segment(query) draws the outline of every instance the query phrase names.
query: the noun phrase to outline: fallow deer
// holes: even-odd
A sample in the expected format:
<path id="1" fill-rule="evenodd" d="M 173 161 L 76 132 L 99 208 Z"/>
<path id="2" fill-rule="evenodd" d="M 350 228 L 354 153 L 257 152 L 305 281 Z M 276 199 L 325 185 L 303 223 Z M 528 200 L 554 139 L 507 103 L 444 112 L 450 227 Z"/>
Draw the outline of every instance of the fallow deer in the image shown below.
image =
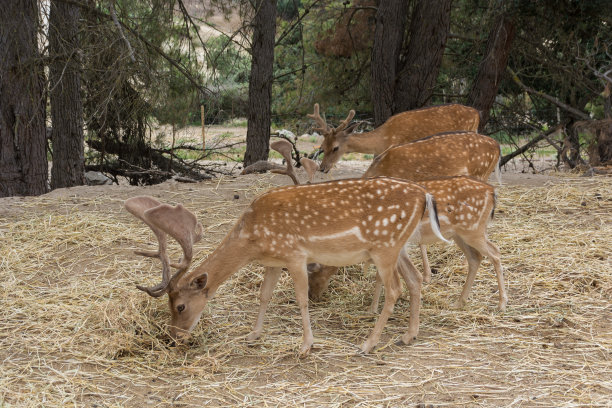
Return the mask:
<path id="1" fill-rule="evenodd" d="M 379 175 L 385 175 L 415 181 L 447 176 L 471 176 L 479 180 L 486 182 L 491 174 L 495 171 L 497 180 L 501 185 L 501 180 L 499 172 L 500 146 L 498 142 L 487 136 L 465 131 L 436 134 L 410 143 L 391 147 L 375 158 L 362 177 L 371 177 Z"/>
<path id="2" fill-rule="evenodd" d="M 501 185 L 499 166 L 501 151 L 499 143 L 490 137 L 471 132 L 453 132 L 430 136 L 407 144 L 391 147 L 375 158 L 362 177 L 387 176 L 401 178 L 417 182 L 443 177 L 458 176 L 470 176 L 485 183 L 494 171 L 498 182 Z M 431 270 L 429 264 L 425 245 L 420 245 L 423 262 L 425 283 L 431 280 Z"/>
<path id="3" fill-rule="evenodd" d="M 348 125 L 355 114 L 355 110 L 350 111 L 346 119 L 336 128 L 328 126 L 325 120 L 319 113 L 319 104 L 314 104 L 314 113 L 307 115 L 314 120 L 318 126 L 315 130 L 319 131 L 324 137 L 321 147 L 324 154 L 320 167 L 321 172 L 329 172 L 345 153 L 355 152 L 379 155 L 390 146 L 402 144 L 423 138 L 438 133 L 456 131 L 477 131 L 480 119 L 478 111 L 473 108 L 457 104 L 442 105 L 402 112 L 391 117 L 379 127 L 369 132 L 359 133 L 351 133 L 358 124 Z"/>
<path id="4" fill-rule="evenodd" d="M 213 297 L 220 285 L 244 265 L 256 261 L 266 266 L 260 297 L 261 301 L 258 318 L 248 339 L 258 339 L 262 330 L 264 314 L 283 266 L 287 268 L 294 282 L 297 303 L 301 311 L 303 327 L 303 338 L 300 355 L 304 356 L 310 352 L 313 340 L 308 309 L 308 284 L 307 263 L 314 262 L 335 266 L 348 265 L 371 259 L 375 264 L 386 291 L 384 306 L 371 334 L 361 347 L 362 352 L 369 352 L 375 345 L 401 291 L 395 267 L 404 245 L 413 234 L 425 214 L 429 217 L 432 231 L 439 233 L 435 205 L 432 196 L 421 187 L 405 180 L 379 177 L 367 179 L 351 179 L 273 189 L 261 195 L 252 202 L 220 244 L 199 266 L 187 274 L 192 258 L 193 244 L 202 237 L 202 228 L 195 216 L 180 204 L 173 206 L 161 203 L 150 197 L 136 197 L 126 200 L 125 207 L 131 213 L 151 227 L 160 242 L 158 252 L 137 252 L 143 255 L 162 259 L 162 282 L 150 288 L 138 287 L 155 298 L 168 292 L 171 314 L 170 335 L 177 340 L 186 338 L 197 323 L 207 302 Z M 411 299 L 409 329 L 402 337 L 403 343 L 409 343 L 418 334 L 421 276 L 404 254 L 399 271 L 408 283 Z M 166 253 L 166 234 L 175 238 L 183 248 L 184 258 L 179 264 L 171 264 Z M 179 270 L 170 278 L 169 266 L 175 267 Z"/>
<path id="5" fill-rule="evenodd" d="M 448 239 L 453 239 L 464 254 L 468 263 L 468 274 L 461 294 L 454 306 L 460 308 L 466 304 L 479 266 L 484 255 L 488 257 L 492 263 L 496 272 L 499 294 L 498 308 L 502 311 L 506 309 L 507 299 L 499 250 L 487 237 L 486 230 L 489 222 L 493 216 L 496 199 L 494 188 L 490 185 L 469 177 L 459 176 L 419 182 L 436 200 L 440 225 L 440 232 Z M 327 288 L 328 282 L 337 269 L 325 267 L 313 268 L 309 278 L 309 289 L 312 297 L 316 298 Z M 408 242 L 420 244 L 422 252 L 425 245 L 435 243 L 438 239 L 427 226 L 428 219 L 423 218 L 418 229 L 419 233 L 412 236 Z M 377 309 L 381 287 L 378 277 L 370 310 L 373 314 Z M 425 264 L 427 258 L 424 253 L 423 258 Z"/>
<path id="6" fill-rule="evenodd" d="M 439 208 L 443 208 L 449 213 L 441 212 L 440 229 L 443 235 L 453 239 L 464 253 L 468 262 L 468 275 L 460 297 L 455 306 L 462 307 L 466 304 L 476 273 L 484 255 L 489 257 L 496 271 L 499 291 L 498 309 L 504 311 L 507 301 L 499 250 L 486 236 L 486 229 L 493 212 L 495 204 L 495 192 L 493 187 L 483 182 L 487 180 L 494 169 L 499 180 L 498 164 L 500 155 L 500 145 L 489 137 L 470 132 L 458 132 L 449 134 L 434 135 L 414 142 L 390 148 L 377 157 L 363 175 L 364 178 L 380 176 L 397 177 L 417 182 L 436 197 Z M 327 287 L 330 279 L 338 269 L 321 265 L 309 265 L 309 295 L 316 300 Z M 425 282 L 431 281 L 431 271 L 427 256 L 426 245 L 436 241 L 436 237 L 427 233 L 426 229 L 420 228 L 424 233 L 412 237 L 410 242 L 419 244 L 423 261 L 423 277 Z M 377 301 L 381 286 L 377 283 L 374 299 L 371 308 L 372 313 L 377 309 Z M 466 175 L 474 177 L 445 177 Z"/>
<path id="7" fill-rule="evenodd" d="M 484 255 L 489 257 L 495 269 L 498 283 L 499 297 L 498 309 L 505 310 L 507 298 L 498 248 L 487 239 L 486 229 L 493 212 L 496 198 L 494 189 L 491 185 L 484 183 L 498 163 L 500 151 L 498 143 L 489 137 L 467 132 L 462 134 L 437 135 L 399 146 L 390 148 L 375 159 L 363 177 L 387 176 L 410 179 L 417 182 L 436 198 L 439 208 L 443 209 L 440 214 L 440 229 L 443 235 L 454 240 L 465 255 L 468 262 L 468 274 L 460 297 L 454 305 L 462 308 L 467 302 L 477 270 Z M 309 296 L 315 300 L 324 292 L 337 269 L 328 265 L 309 264 Z M 431 271 L 427 256 L 426 245 L 438 241 L 424 226 L 411 238 L 410 242 L 419 244 L 423 261 L 423 277 L 425 282 L 431 281 Z M 289 163 L 291 143 L 277 144 L 274 148 L 282 154 Z M 373 313 L 377 310 L 380 284 L 377 280 L 374 298 L 370 309 Z M 466 173 L 474 177 L 443 177 L 447 175 L 460 175 Z M 466 147 L 475 153 L 471 155 L 466 154 Z M 308 172 L 310 179 L 315 169 L 311 168 Z M 293 182 L 299 184 L 297 176 L 293 176 Z M 453 158 L 457 158 L 462 164 L 454 162 Z M 440 162 L 448 164 L 440 167 Z M 288 171 L 293 168 L 288 165 Z M 434 180 L 427 179 L 434 176 Z"/>
<path id="8" fill-rule="evenodd" d="M 412 142 L 390 147 L 375 158 L 362 177 L 383 176 L 395 177 L 418 182 L 422 180 L 461 175 L 470 176 L 486 182 L 494 170 L 497 180 L 501 184 L 499 165 L 501 150 L 499 143 L 490 137 L 471 132 L 460 131 L 433 135 Z M 429 282 L 431 278 L 431 271 L 428 260 L 425 245 L 420 246 L 423 261 L 425 282 Z M 319 292 L 316 287 L 310 289 L 312 295 Z M 318 289 L 325 290 L 325 284 Z M 333 274 L 328 268 L 327 273 Z M 314 112 L 318 112 L 317 106 Z"/>

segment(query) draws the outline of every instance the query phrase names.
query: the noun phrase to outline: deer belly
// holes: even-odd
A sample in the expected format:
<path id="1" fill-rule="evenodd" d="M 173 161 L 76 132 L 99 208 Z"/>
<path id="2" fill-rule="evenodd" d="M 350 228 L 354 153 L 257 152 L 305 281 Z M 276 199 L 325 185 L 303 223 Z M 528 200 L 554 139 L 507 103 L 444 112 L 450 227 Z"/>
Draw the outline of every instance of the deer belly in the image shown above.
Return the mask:
<path id="1" fill-rule="evenodd" d="M 345 266 L 360 263 L 369 260 L 370 256 L 368 252 L 364 250 L 354 251 L 344 249 L 341 251 L 318 251 L 313 253 L 309 256 L 308 261 L 310 263 L 314 262 L 330 266 Z"/>

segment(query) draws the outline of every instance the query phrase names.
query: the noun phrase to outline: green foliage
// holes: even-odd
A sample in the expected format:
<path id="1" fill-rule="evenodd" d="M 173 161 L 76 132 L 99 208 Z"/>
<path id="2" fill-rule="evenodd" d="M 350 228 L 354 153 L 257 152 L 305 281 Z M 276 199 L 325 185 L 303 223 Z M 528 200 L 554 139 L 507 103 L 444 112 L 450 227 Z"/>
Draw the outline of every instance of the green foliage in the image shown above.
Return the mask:
<path id="1" fill-rule="evenodd" d="M 317 42 L 325 39 L 323 33 L 338 26 L 342 29 L 341 18 L 349 12 L 346 5 L 340 1 L 335 1 L 319 4 L 313 10 L 311 1 L 300 3 L 299 15 L 307 14 L 294 29 L 275 49 L 275 80 L 273 90 L 273 101 L 272 110 L 278 122 L 293 120 L 308 122 L 306 114 L 311 113 L 315 102 L 320 104 L 328 122 L 332 124 L 344 119 L 351 109 L 356 109 L 358 118 L 364 114 L 368 116 L 371 111 L 370 93 L 369 48 L 353 53 L 349 58 L 330 55 L 324 55 L 316 48 Z M 295 21 L 278 20 L 277 32 L 282 33 L 290 27 L 294 27 Z"/>
<path id="2" fill-rule="evenodd" d="M 236 116 L 247 116 L 248 83 L 251 60 L 250 55 L 235 44 L 231 38 L 225 35 L 221 35 L 217 37 L 213 37 L 206 42 L 206 48 L 210 57 L 208 62 L 210 71 L 209 88 L 213 90 L 213 95 L 206 96 L 203 101 L 205 108 L 205 120 L 207 124 L 215 124 L 224 122 Z"/>
<path id="3" fill-rule="evenodd" d="M 300 11 L 301 1 L 299 0 L 277 0 L 277 12 L 278 16 L 286 20 L 291 20 L 298 17 L 299 9 Z"/>

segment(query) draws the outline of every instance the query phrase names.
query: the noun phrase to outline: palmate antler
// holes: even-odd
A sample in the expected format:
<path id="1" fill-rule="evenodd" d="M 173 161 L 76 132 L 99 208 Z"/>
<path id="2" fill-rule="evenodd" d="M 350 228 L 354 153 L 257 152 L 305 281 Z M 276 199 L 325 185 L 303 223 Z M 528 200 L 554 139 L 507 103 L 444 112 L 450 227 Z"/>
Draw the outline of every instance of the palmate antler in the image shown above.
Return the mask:
<path id="1" fill-rule="evenodd" d="M 286 169 L 272 169 L 271 172 L 278 174 L 284 174 L 288 176 L 293 180 L 294 184 L 300 184 L 297 178 L 297 175 L 293 166 L 292 161 L 291 153 L 293 148 L 292 144 L 288 140 L 281 139 L 270 144 L 270 147 L 274 150 L 278 152 L 282 155 L 286 162 Z"/>
<path id="2" fill-rule="evenodd" d="M 319 169 L 319 165 L 314 161 L 308 158 L 302 158 L 301 157 L 300 162 L 304 168 L 307 173 L 308 177 L 308 184 L 312 183 L 314 176 Z"/>
<path id="3" fill-rule="evenodd" d="M 159 297 L 168 291 L 172 284 L 177 281 L 187 270 L 191 263 L 193 256 L 193 244 L 201 240 L 203 227 L 197 220 L 196 216 L 179 204 L 175 206 L 164 204 L 149 196 L 138 196 L 126 200 L 125 207 L 128 211 L 148 225 L 156 236 L 159 244 L 158 252 L 146 251 L 135 251 L 135 253 L 143 256 L 160 258 L 162 265 L 162 281 L 153 287 L 136 286 L 153 297 Z M 183 251 L 183 259 L 176 263 L 170 263 L 167 253 L 167 246 L 166 233 L 174 238 L 180 245 Z M 170 277 L 170 267 L 177 268 L 177 272 Z"/>
<path id="4" fill-rule="evenodd" d="M 270 147 L 282 155 L 286 162 L 286 169 L 272 169 L 271 172 L 278 174 L 283 174 L 289 176 L 296 186 L 300 184 L 298 177 L 292 162 L 291 154 L 293 147 L 289 141 L 282 139 L 270 144 Z M 315 174 L 319 167 L 317 163 L 310 159 L 301 157 L 300 162 L 308 174 L 308 183 L 311 183 Z"/>

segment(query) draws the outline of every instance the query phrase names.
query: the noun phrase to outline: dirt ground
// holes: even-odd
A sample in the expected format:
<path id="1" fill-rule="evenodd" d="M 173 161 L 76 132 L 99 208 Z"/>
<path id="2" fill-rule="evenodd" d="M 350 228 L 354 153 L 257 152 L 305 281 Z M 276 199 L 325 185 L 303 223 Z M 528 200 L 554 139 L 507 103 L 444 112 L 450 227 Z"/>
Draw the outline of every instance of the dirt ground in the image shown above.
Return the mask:
<path id="1" fill-rule="evenodd" d="M 152 284 L 160 280 L 158 263 L 132 254 L 135 248 L 154 248 L 154 235 L 121 207 L 125 198 L 148 194 L 168 203 L 182 202 L 205 226 L 205 238 L 196 245 L 196 264 L 202 261 L 217 245 L 249 202 L 260 192 L 289 182 L 284 176 L 267 174 L 229 177 L 188 185 L 171 181 L 151 187 L 119 186 L 81 187 L 57 190 L 40 197 L 0 198 L 0 311 L 0 406 L 161 406 L 368 406 L 597 407 L 612 406 L 612 187 L 611 178 L 521 173 L 519 168 L 504 173 L 495 220 L 489 228 L 491 239 L 500 246 L 509 294 L 508 311 L 496 312 L 497 292 L 492 266 L 486 260 L 478 273 L 469 304 L 463 311 L 451 308 L 465 280 L 464 260 L 455 246 L 431 245 L 429 258 L 436 272 L 431 283 L 424 286 L 420 337 L 409 347 L 394 344 L 407 328 L 408 296 L 401 297 L 374 353 L 359 356 L 357 349 L 372 328 L 375 316 L 366 312 L 373 287 L 373 271 L 362 273 L 360 266 L 346 268 L 332 282 L 324 299 L 310 306 L 316 345 L 308 359 L 296 357 L 301 339 L 301 321 L 289 277 L 283 276 L 269 307 L 262 339 L 250 344 L 244 340 L 255 320 L 262 269 L 256 265 L 245 268 L 225 283 L 207 307 L 189 347 L 168 347 L 165 325 L 169 318 L 165 299 L 153 299 L 133 287 L 136 283 Z M 359 176 L 366 163 L 343 163 L 330 175 L 319 179 Z"/>

